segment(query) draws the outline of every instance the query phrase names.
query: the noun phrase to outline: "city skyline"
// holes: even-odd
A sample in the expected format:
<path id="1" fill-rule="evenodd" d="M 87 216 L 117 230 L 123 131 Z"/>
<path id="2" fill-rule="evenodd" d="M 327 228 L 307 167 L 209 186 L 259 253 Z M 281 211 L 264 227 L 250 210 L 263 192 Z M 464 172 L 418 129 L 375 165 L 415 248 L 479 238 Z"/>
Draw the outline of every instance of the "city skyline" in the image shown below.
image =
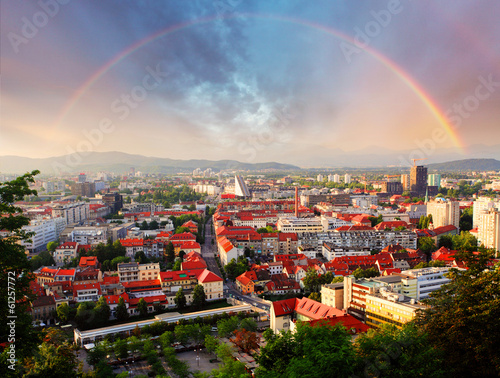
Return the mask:
<path id="1" fill-rule="evenodd" d="M 340 153 L 355 154 L 358 150 L 380 154 L 387 150 L 404 153 L 408 161 L 408 151 L 417 151 L 428 157 L 443 150 L 462 158 L 472 157 L 474 145 L 496 145 L 500 139 L 500 129 L 494 124 L 500 113 L 495 105 L 499 99 L 499 27 L 495 16 L 500 9 L 496 2 L 484 2 L 479 5 L 461 1 L 422 4 L 392 1 L 384 4 L 365 1 L 354 6 L 345 4 L 286 2 L 249 4 L 236 1 L 201 4 L 185 3 L 131 3 L 123 7 L 112 1 L 96 4 L 55 1 L 2 3 L 2 138 L 0 144 L 3 154 L 40 158 L 64 155 L 78 150 L 117 151 L 176 159 L 232 159 L 249 163 L 269 161 L 313 166 Z"/>

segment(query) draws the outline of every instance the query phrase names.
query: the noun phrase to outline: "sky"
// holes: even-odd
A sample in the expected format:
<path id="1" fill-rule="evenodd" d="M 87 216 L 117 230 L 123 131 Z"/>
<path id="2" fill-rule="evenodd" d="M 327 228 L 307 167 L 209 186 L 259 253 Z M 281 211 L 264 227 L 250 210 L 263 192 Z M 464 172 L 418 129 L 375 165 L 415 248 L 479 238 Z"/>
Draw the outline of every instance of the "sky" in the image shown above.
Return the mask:
<path id="1" fill-rule="evenodd" d="M 414 151 L 413 158 L 440 150 L 453 151 L 466 158 L 474 145 L 500 145 L 500 3 L 494 0 L 477 2 L 463 0 L 423 1 L 297 1 L 291 0 L 263 1 L 228 0 L 206 1 L 109 1 L 41 0 L 37 1 L 1 1 L 1 102 L 0 155 L 48 157 L 83 151 L 114 151 L 178 159 L 233 159 L 245 162 L 279 161 L 284 163 L 320 165 L 341 153 L 355 154 Z"/>

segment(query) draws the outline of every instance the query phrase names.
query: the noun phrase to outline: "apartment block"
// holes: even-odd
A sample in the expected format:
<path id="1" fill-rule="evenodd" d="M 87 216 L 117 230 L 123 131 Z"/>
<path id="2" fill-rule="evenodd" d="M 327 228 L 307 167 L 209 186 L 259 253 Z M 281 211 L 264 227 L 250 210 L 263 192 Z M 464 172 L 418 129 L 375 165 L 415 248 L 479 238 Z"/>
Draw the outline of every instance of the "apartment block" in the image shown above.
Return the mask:
<path id="1" fill-rule="evenodd" d="M 432 221 L 434 228 L 445 226 L 452 225 L 459 228 L 460 217 L 460 213 L 459 202 L 457 201 L 436 200 L 427 203 L 427 215 L 432 215 Z"/>

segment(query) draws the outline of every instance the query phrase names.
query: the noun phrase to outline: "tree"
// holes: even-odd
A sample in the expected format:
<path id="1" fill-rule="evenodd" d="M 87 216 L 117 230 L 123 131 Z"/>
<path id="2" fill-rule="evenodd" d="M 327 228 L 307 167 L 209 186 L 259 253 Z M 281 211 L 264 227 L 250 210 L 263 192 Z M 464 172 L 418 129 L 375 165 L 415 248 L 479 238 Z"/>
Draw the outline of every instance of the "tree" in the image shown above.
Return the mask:
<path id="1" fill-rule="evenodd" d="M 106 358 L 107 352 L 105 348 L 99 343 L 93 348 L 87 351 L 87 361 L 89 365 L 96 366 L 98 363 Z"/>
<path id="2" fill-rule="evenodd" d="M 383 325 L 377 330 L 370 330 L 365 334 L 361 334 L 356 340 L 354 346 L 356 353 L 355 371 L 358 376 L 409 377 L 442 377 L 446 374 L 442 366 L 443 362 L 442 353 L 428 342 L 428 336 L 410 323 L 403 326 L 402 331 L 391 325 Z"/>
<path id="3" fill-rule="evenodd" d="M 258 376 L 263 377 L 346 377 L 354 373 L 355 354 L 350 341 L 350 336 L 342 325 L 331 326 L 324 322 L 320 325 L 312 326 L 308 323 L 298 321 L 296 331 L 293 335 L 290 331 L 275 334 L 270 329 L 263 332 L 267 343 L 260 351 L 259 355 L 256 359 L 259 364 Z"/>
<path id="4" fill-rule="evenodd" d="M 70 308 L 68 304 L 66 303 L 64 303 L 60 305 L 56 308 L 57 316 L 61 321 L 65 323 L 67 322 L 69 318 Z"/>
<path id="5" fill-rule="evenodd" d="M 429 342 L 437 348 L 443 351 L 446 356 L 443 367 L 454 376 L 480 377 L 500 375 L 500 328 L 497 323 L 500 316 L 500 290 L 498 284 L 500 280 L 500 269 L 498 265 L 488 269 L 488 264 L 492 263 L 492 254 L 488 252 L 480 252 L 476 254 L 466 251 L 456 253 L 455 258 L 464 262 L 468 269 L 464 270 L 450 269 L 448 275 L 450 282 L 431 294 L 429 299 L 424 301 L 431 307 L 417 313 L 416 325 L 429 335 Z"/>
<path id="6" fill-rule="evenodd" d="M 442 235 L 438 240 L 438 248 L 444 247 L 450 249 L 454 248 L 453 247 L 453 236 L 451 235 Z"/>
<path id="7" fill-rule="evenodd" d="M 134 261 L 135 261 L 141 264 L 144 264 L 149 262 L 149 260 L 146 256 L 144 252 L 145 251 L 139 251 L 135 253 L 134 257 Z"/>
<path id="8" fill-rule="evenodd" d="M 248 263 L 245 257 L 241 256 L 238 258 L 238 262 L 233 258 L 224 268 L 226 272 L 229 279 L 234 280 L 234 279 L 248 270 Z"/>
<path id="9" fill-rule="evenodd" d="M 181 310 L 185 308 L 187 303 L 187 301 L 185 295 L 184 295 L 182 287 L 177 291 L 177 292 L 175 296 L 174 301 L 178 309 Z"/>
<path id="10" fill-rule="evenodd" d="M 20 362 L 24 357 L 32 355 L 32 349 L 38 344 L 39 338 L 37 333 L 33 328 L 32 323 L 31 312 L 28 312 L 30 303 L 35 297 L 30 287 L 30 283 L 34 279 L 29 261 L 25 253 L 25 248 L 19 243 L 24 240 L 29 240 L 29 235 L 22 228 L 30 223 L 29 219 L 23 215 L 22 209 L 13 205 L 17 201 L 23 200 L 25 195 L 36 195 L 37 191 L 29 189 L 29 183 L 35 182 L 34 177 L 40 171 L 33 171 L 11 181 L 0 184 L 0 229 L 9 232 L 8 236 L 0 238 L 0 271 L 4 274 L 0 274 L 0 305 L 2 317 L 0 324 L 0 343 L 7 342 L 10 329 L 7 315 L 17 316 L 15 321 L 16 327 L 16 357 Z M 12 370 L 6 368 L 3 362 L 0 366 L 0 376 L 12 376 Z M 2 361 L 7 361 L 7 347 L 2 354 Z M 14 307 L 9 301 L 13 296 L 16 302 Z"/>
<path id="11" fill-rule="evenodd" d="M 173 271 L 179 271 L 181 270 L 182 262 L 181 260 L 176 260 L 172 268 Z"/>
<path id="12" fill-rule="evenodd" d="M 68 342 L 66 337 L 62 330 L 52 330 L 45 335 L 43 343 L 34 351 L 34 355 L 30 358 L 25 358 L 23 366 L 26 371 L 26 376 L 35 377 L 39 377 L 43 376 L 50 377 L 77 377 L 77 359 L 73 352 L 73 348 Z"/>
<path id="13" fill-rule="evenodd" d="M 38 254 L 31 259 L 31 266 L 33 270 L 35 270 L 43 266 L 51 266 L 55 265 L 55 261 L 51 253 L 47 251 L 43 251 Z"/>
<path id="14" fill-rule="evenodd" d="M 59 245 L 60 244 L 56 241 L 52 241 L 47 244 L 47 251 L 52 252 L 54 252 Z"/>
<path id="15" fill-rule="evenodd" d="M 467 207 L 469 208 L 464 209 L 461 215 L 460 216 L 459 227 L 461 231 L 469 231 L 472 229 L 473 221 L 473 208 L 471 207 Z"/>
<path id="16" fill-rule="evenodd" d="M 436 251 L 436 246 L 434 240 L 430 237 L 420 237 L 422 238 L 418 238 L 417 243 L 418 248 L 424 253 L 426 254 L 429 260 L 432 253 L 432 252 Z"/>
<path id="17" fill-rule="evenodd" d="M 126 358 L 128 355 L 128 348 L 126 340 L 120 339 L 114 343 L 114 352 L 117 357 L 122 358 Z"/>
<path id="18" fill-rule="evenodd" d="M 313 292 L 307 297 L 310 299 L 314 300 L 318 302 L 321 302 L 321 294 L 317 292 Z"/>
<path id="19" fill-rule="evenodd" d="M 104 325 L 108 322 L 111 315 L 111 311 L 105 296 L 101 296 L 99 299 L 95 308 L 97 322 L 101 325 Z"/>
<path id="20" fill-rule="evenodd" d="M 116 308 L 115 310 L 116 318 L 120 321 L 124 321 L 128 319 L 129 318 L 129 314 L 127 309 L 126 304 L 123 297 L 120 297 Z"/>
<path id="21" fill-rule="evenodd" d="M 361 278 L 366 278 L 377 277 L 380 275 L 379 271 L 375 268 L 373 267 L 365 269 L 363 269 L 359 267 L 353 272 L 353 276 L 358 279 Z"/>
<path id="22" fill-rule="evenodd" d="M 175 259 L 175 249 L 173 243 L 169 241 L 169 242 L 165 248 L 165 253 L 167 262 L 171 264 L 173 264 Z"/>
<path id="23" fill-rule="evenodd" d="M 194 308 L 199 309 L 203 308 L 206 302 L 206 298 L 204 290 L 204 287 L 200 284 L 198 284 L 194 287 L 193 292 L 193 296 L 192 305 Z"/>
<path id="24" fill-rule="evenodd" d="M 453 248 L 454 250 L 465 251 L 474 252 L 472 251 L 477 251 L 477 245 L 478 243 L 476 237 L 475 237 L 469 232 L 463 231 L 458 235 L 454 235 L 453 238 Z"/>
<path id="25" fill-rule="evenodd" d="M 241 321 L 239 328 L 242 329 L 249 331 L 255 332 L 257 329 L 257 324 L 254 320 L 249 318 L 246 318 Z"/>
<path id="26" fill-rule="evenodd" d="M 184 232 L 190 233 L 191 231 L 189 227 L 187 227 L 179 226 L 181 227 L 177 227 L 175 231 L 175 234 L 186 233 Z"/>
<path id="27" fill-rule="evenodd" d="M 344 281 L 344 277 L 342 276 L 337 276 L 339 277 L 334 277 L 330 283 L 332 284 L 336 283 L 340 283 Z"/>
<path id="28" fill-rule="evenodd" d="M 166 331 L 160 335 L 159 339 L 160 345 L 161 343 L 162 348 L 170 347 L 174 340 L 174 335 L 173 333 L 169 331 Z"/>
<path id="29" fill-rule="evenodd" d="M 138 310 L 141 317 L 142 317 L 146 316 L 148 312 L 148 308 L 147 303 L 144 299 L 145 298 L 141 298 L 138 303 L 137 306 L 137 310 Z"/>
<path id="30" fill-rule="evenodd" d="M 149 229 L 153 230 L 157 230 L 159 229 L 159 225 L 157 221 L 156 220 L 152 220 L 149 225 Z"/>
<path id="31" fill-rule="evenodd" d="M 243 378 L 250 377 L 250 374 L 246 371 L 245 366 L 242 362 L 238 361 L 233 358 L 233 352 L 231 347 L 224 343 L 222 343 L 216 347 L 216 353 L 218 357 L 222 362 L 222 366 L 218 369 L 214 369 L 212 372 L 212 377 L 217 378 L 230 378 L 228 377 Z"/>
<path id="32" fill-rule="evenodd" d="M 233 332 L 234 330 L 238 329 L 239 325 L 239 320 L 237 316 L 233 316 L 227 319 L 223 319 L 217 322 L 218 334 L 221 337 L 226 337 L 230 336 Z"/>
<path id="33" fill-rule="evenodd" d="M 214 353 L 219 343 L 218 339 L 211 335 L 206 335 L 204 344 L 206 349 L 209 353 Z"/>
<path id="34" fill-rule="evenodd" d="M 182 344 L 186 344 L 188 341 L 190 337 L 190 332 L 191 334 L 189 327 L 186 325 L 177 325 L 174 330 L 175 338 Z"/>
<path id="35" fill-rule="evenodd" d="M 234 344 L 237 348 L 243 352 L 247 353 L 251 353 L 252 350 L 256 350 L 259 348 L 260 338 L 255 333 L 247 330 L 243 329 L 241 330 L 237 330 L 233 331 L 234 336 L 228 340 Z"/>

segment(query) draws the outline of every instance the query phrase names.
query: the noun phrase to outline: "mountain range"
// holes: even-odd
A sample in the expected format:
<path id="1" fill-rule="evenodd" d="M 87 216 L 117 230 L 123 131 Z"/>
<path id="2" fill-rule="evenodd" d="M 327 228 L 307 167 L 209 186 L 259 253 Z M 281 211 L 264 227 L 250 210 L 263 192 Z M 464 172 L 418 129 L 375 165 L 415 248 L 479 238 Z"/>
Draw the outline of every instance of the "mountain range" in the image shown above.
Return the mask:
<path id="1" fill-rule="evenodd" d="M 40 170 L 42 174 L 51 175 L 59 173 L 93 172 L 106 171 L 117 173 L 129 172 L 132 166 L 137 171 L 141 171 L 145 173 L 159 173 L 168 174 L 184 172 L 190 172 L 197 168 L 204 170 L 211 167 L 214 171 L 227 170 L 257 171 L 266 170 L 298 170 L 303 169 L 295 165 L 274 162 L 252 163 L 246 163 L 233 160 L 220 160 L 216 161 L 199 159 L 183 160 L 165 158 L 149 157 L 118 152 L 90 152 L 82 155 L 74 154 L 48 158 L 31 158 L 15 156 L 0 156 L 0 173 L 24 173 L 36 169 Z M 463 159 L 443 162 L 431 163 L 437 160 L 434 156 L 431 160 L 426 160 L 418 163 L 428 167 L 429 172 L 436 171 L 442 172 L 449 171 L 500 171 L 500 161 L 492 158 Z M 396 168 L 408 169 L 411 163 L 398 165 L 390 164 L 390 159 L 383 159 L 386 164 L 375 165 L 374 161 L 378 155 L 363 155 L 371 164 L 364 167 Z M 335 167 L 361 167 L 350 160 L 346 160 L 342 166 L 339 158 Z"/>
<path id="2" fill-rule="evenodd" d="M 73 154 L 48 158 L 31 158 L 15 156 L 0 156 L 0 173 L 23 173 L 37 169 L 43 174 L 51 175 L 58 173 L 74 173 L 82 171 L 91 172 L 108 171 L 118 173 L 129 172 L 132 166 L 137 171 L 141 171 L 145 173 L 160 173 L 169 174 L 181 172 L 189 172 L 197 168 L 204 170 L 210 168 L 216 171 L 229 169 L 250 171 L 267 170 L 293 170 L 301 168 L 293 165 L 273 162 L 255 163 L 244 163 L 234 160 L 221 160 L 217 161 L 205 160 L 181 160 L 165 158 L 149 157 L 118 152 L 90 152 L 79 154 Z"/>

